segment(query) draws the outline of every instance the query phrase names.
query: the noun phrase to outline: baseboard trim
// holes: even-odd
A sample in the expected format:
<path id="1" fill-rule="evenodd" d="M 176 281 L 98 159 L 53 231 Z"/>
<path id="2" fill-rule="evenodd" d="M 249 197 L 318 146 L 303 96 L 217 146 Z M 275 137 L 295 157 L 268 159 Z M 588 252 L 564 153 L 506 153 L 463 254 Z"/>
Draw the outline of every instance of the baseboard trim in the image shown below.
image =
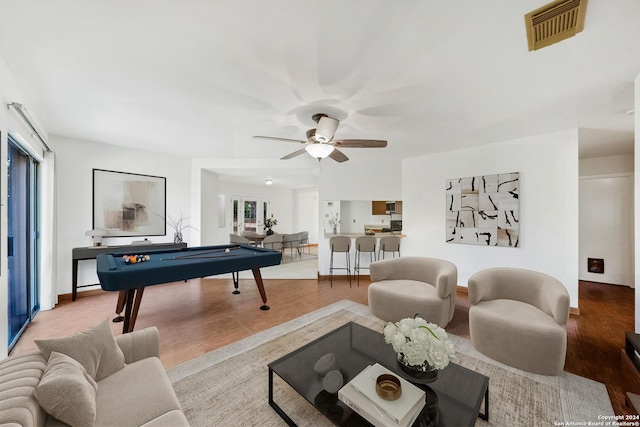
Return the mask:
<path id="1" fill-rule="evenodd" d="M 350 276 L 348 275 L 340 275 L 334 274 L 333 277 L 334 279 L 341 280 L 343 279 L 348 280 Z M 318 272 L 318 280 L 330 280 L 332 276 L 328 275 L 320 275 Z M 370 275 L 366 275 L 363 274 L 359 275 L 360 279 L 361 280 L 365 280 L 370 281 Z M 358 276 L 351 276 L 352 281 L 353 280 L 358 280 Z"/>
<path id="2" fill-rule="evenodd" d="M 101 289 L 92 289 L 94 290 L 78 291 L 77 294 L 77 299 L 79 298 L 93 296 L 106 293 Z M 59 294 L 58 297 L 58 302 L 63 302 L 72 301 L 72 293 L 68 293 L 66 294 Z"/>

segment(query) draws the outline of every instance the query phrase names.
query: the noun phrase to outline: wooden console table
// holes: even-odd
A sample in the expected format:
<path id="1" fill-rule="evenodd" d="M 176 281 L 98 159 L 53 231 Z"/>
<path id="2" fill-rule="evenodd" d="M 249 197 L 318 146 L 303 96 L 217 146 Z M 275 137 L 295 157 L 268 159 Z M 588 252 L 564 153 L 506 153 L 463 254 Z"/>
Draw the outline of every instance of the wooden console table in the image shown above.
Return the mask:
<path id="1" fill-rule="evenodd" d="M 637 394 L 640 394 L 640 335 L 630 332 L 625 332 L 625 348 L 621 350 L 621 371 L 625 388 L 626 404 L 633 406 L 636 411 L 640 410 Z"/>
<path id="2" fill-rule="evenodd" d="M 124 254 L 147 253 L 164 250 L 178 249 L 187 247 L 186 242 L 180 243 L 168 243 L 125 245 L 109 246 L 85 247 L 73 248 L 72 253 L 72 301 L 76 301 L 78 288 L 94 286 L 99 284 L 82 285 L 78 286 L 77 282 L 78 274 L 78 261 L 85 260 L 96 259 L 97 255 L 107 253 L 124 255 Z"/>

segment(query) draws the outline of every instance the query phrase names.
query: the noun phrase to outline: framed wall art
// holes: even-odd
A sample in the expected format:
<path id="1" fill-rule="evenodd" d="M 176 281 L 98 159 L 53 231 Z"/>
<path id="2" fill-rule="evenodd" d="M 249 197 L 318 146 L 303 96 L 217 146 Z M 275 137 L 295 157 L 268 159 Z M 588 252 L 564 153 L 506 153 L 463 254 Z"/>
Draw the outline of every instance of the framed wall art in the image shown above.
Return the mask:
<path id="1" fill-rule="evenodd" d="M 519 218 L 520 178 L 518 172 L 451 179 L 446 179 L 446 242 L 491 246 L 519 247 Z"/>
<path id="2" fill-rule="evenodd" d="M 109 237 L 147 236 L 166 235 L 166 178 L 162 177 L 98 169 L 93 169 L 93 229 L 102 229 L 107 231 Z"/>

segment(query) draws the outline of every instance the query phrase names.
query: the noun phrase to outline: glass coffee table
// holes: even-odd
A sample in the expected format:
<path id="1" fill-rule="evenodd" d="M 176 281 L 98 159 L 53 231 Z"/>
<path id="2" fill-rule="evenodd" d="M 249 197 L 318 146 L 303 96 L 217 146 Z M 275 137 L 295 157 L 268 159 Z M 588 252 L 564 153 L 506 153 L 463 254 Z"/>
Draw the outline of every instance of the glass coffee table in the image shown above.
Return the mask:
<path id="1" fill-rule="evenodd" d="M 396 366 L 396 354 L 390 345 L 385 343 L 381 333 L 362 326 L 354 322 L 350 322 L 269 364 L 269 403 L 290 427 L 297 425 L 274 400 L 274 373 L 309 402 L 321 413 L 337 426 L 370 426 L 371 424 L 338 399 L 337 393 L 329 393 L 324 390 L 321 376 L 314 371 L 314 364 L 327 353 L 334 353 L 345 384 L 369 365 L 378 363 L 400 375 L 400 371 Z M 489 410 L 489 398 L 488 394 L 489 378 L 485 376 L 451 362 L 444 370 L 440 371 L 437 380 L 427 385 L 437 394 L 437 419 L 427 420 L 422 414 L 413 426 L 431 425 L 442 426 L 474 426 L 478 417 L 488 420 Z M 484 412 L 480 414 L 480 408 L 484 400 Z M 424 389 L 425 385 L 415 384 Z"/>

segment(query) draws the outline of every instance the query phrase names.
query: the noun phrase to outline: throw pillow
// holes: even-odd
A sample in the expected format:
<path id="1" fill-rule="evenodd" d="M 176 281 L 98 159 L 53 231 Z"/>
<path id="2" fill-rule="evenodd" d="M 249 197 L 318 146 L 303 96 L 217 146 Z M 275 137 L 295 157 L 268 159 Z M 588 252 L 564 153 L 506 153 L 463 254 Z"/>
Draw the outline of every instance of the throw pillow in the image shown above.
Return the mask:
<path id="1" fill-rule="evenodd" d="M 70 357 L 60 353 L 52 352 L 41 380 L 34 390 L 34 395 L 43 410 L 57 419 L 72 426 L 93 426 L 96 416 L 96 398 L 97 384 L 88 374 L 82 365 Z"/>
<path id="2" fill-rule="evenodd" d="M 113 335 L 108 318 L 102 323 L 85 331 L 66 337 L 47 340 L 35 340 L 36 344 L 46 360 L 53 351 L 65 354 L 78 361 L 92 378 L 98 381 L 122 369 L 125 365 L 125 358 Z"/>

